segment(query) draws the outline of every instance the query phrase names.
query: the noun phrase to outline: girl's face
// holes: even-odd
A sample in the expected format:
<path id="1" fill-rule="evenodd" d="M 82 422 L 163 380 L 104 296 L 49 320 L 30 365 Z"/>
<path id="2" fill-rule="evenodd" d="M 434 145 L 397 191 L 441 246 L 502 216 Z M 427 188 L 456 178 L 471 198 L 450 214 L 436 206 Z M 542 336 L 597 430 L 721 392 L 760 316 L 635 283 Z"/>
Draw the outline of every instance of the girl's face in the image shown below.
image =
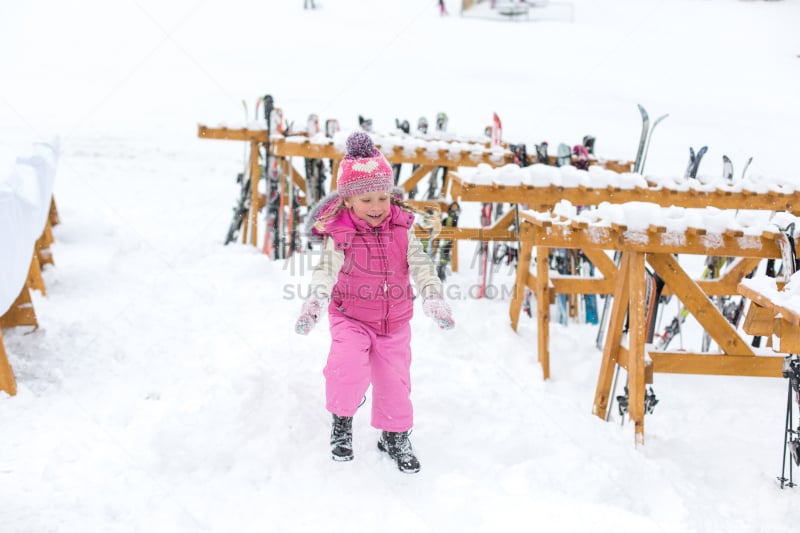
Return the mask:
<path id="1" fill-rule="evenodd" d="M 345 200 L 345 206 L 353 211 L 356 216 L 374 226 L 378 226 L 389 216 L 391 203 L 390 198 L 390 193 L 388 192 L 372 192 L 349 198 Z"/>

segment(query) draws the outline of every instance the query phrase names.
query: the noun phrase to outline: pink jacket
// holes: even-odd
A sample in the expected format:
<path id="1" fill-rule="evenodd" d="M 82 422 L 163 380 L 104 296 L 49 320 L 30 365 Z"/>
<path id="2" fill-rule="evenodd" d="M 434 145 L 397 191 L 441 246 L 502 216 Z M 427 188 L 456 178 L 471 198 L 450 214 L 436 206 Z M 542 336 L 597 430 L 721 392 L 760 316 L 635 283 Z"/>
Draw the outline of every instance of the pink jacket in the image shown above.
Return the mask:
<path id="1" fill-rule="evenodd" d="M 426 254 L 412 254 L 409 247 L 414 215 L 393 205 L 390 214 L 379 226 L 374 227 L 345 210 L 326 224 L 325 233 L 332 241 L 333 255 L 344 255 L 339 267 L 338 261 L 321 261 L 316 270 L 322 270 L 335 264 L 338 272 L 328 272 L 331 277 L 335 275 L 335 282 L 329 291 L 330 299 L 329 312 L 332 316 L 341 315 L 361 322 L 377 333 L 384 335 L 394 332 L 397 326 L 408 322 L 413 315 L 413 296 L 409 274 L 413 274 L 421 292 L 433 290 L 441 292 L 441 284 L 435 275 L 420 275 L 419 271 L 434 272 L 433 266 Z M 316 284 L 325 285 L 320 279 L 325 275 L 318 276 L 315 270 Z M 412 256 L 415 264 L 410 267 Z M 328 292 L 323 286 L 323 293 Z"/>

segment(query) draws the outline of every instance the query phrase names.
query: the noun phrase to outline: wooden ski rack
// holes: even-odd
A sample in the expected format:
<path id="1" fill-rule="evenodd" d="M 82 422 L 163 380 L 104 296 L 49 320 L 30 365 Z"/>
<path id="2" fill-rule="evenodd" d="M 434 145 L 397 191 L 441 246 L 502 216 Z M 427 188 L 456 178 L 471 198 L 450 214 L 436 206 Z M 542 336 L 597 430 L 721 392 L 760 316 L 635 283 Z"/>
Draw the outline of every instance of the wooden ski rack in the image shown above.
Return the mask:
<path id="1" fill-rule="evenodd" d="M 420 144 L 412 151 L 398 144 L 382 152 L 390 163 L 419 165 L 417 169 L 399 185 L 408 194 L 425 176 L 438 167 L 446 167 L 452 171 L 448 173 L 448 183 L 457 167 L 474 167 L 482 163 L 497 167 L 512 163 L 515 156 L 505 147 L 491 147 L 488 142 L 458 142 L 452 143 L 455 148 L 441 148 L 443 141 L 417 139 Z M 266 201 L 258 192 L 257 182 L 259 174 L 258 146 L 267 142 L 267 131 L 263 129 L 231 128 L 224 127 L 212 128 L 198 124 L 198 138 L 243 141 L 251 143 L 249 166 L 251 181 L 251 209 L 243 222 L 242 243 L 248 242 L 248 226 L 250 244 L 257 245 L 257 213 Z M 332 160 L 332 175 L 331 189 L 335 188 L 338 165 L 345 153 L 337 148 L 332 141 L 320 143 L 301 135 L 286 137 L 273 134 L 269 140 L 270 154 L 282 158 L 294 157 Z M 455 233 L 454 239 L 486 240 L 484 234 L 488 232 L 491 236 L 490 240 L 517 240 L 514 231 L 501 231 L 502 224 L 496 224 L 491 228 L 482 228 Z M 617 171 L 629 171 L 633 162 L 624 161 L 591 159 L 590 163 Z M 306 187 L 302 173 L 290 165 L 290 174 L 293 182 L 305 193 Z M 418 228 L 417 233 L 423 238 L 428 232 Z M 374 144 L 380 150 L 382 146 L 379 137 Z M 444 183 L 443 194 L 448 190 L 450 184 Z M 535 156 L 528 156 L 529 163 L 535 162 Z M 451 238 L 442 234 L 443 239 Z M 555 157 L 549 159 L 554 163 Z"/>
<path id="2" fill-rule="evenodd" d="M 633 230 L 621 225 L 604 225 L 552 216 L 548 213 L 521 212 L 520 252 L 515 286 L 510 307 L 511 326 L 516 330 L 526 286 L 533 292 L 537 302 L 537 334 L 538 356 L 545 379 L 549 378 L 549 324 L 550 304 L 556 293 L 577 294 L 610 294 L 614 296 L 594 401 L 593 414 L 605 419 L 615 366 L 619 364 L 628 371 L 629 414 L 634 423 L 636 444 L 643 444 L 645 384 L 652 381 L 653 372 L 669 373 L 780 377 L 783 357 L 757 355 L 710 300 L 709 296 L 738 294 L 740 280 L 756 267 L 761 259 L 781 257 L 776 240 L 780 234 L 766 231 L 758 235 L 744 235 L 738 229 L 712 235 L 702 228 L 688 228 L 683 232 L 668 232 L 667 228 L 651 226 L 643 230 Z M 696 353 L 656 351 L 653 345 L 646 345 L 645 262 L 666 282 L 666 293 L 675 294 L 721 349 L 723 353 Z M 603 275 L 598 278 L 551 276 L 549 270 L 549 252 L 555 248 L 581 249 Z M 738 261 L 724 277 L 714 280 L 696 281 L 690 278 L 675 258 L 675 254 L 734 257 Z M 618 268 L 605 251 L 618 251 L 622 255 Z M 626 316 L 628 321 L 627 342 L 622 342 Z M 535 273 L 530 272 L 531 262 L 535 256 Z"/>
<path id="3" fill-rule="evenodd" d="M 800 192 L 782 193 L 772 191 L 761 193 L 748 191 L 734 192 L 724 189 L 706 191 L 665 189 L 654 184 L 646 188 L 630 188 L 612 187 L 594 188 L 582 186 L 558 186 L 506 185 L 497 183 L 489 185 L 470 183 L 456 173 L 448 173 L 449 197 L 458 202 L 468 201 L 492 203 L 508 203 L 528 206 L 533 209 L 544 211 L 550 209 L 562 200 L 568 200 L 574 205 L 597 205 L 603 202 L 618 204 L 635 201 L 652 203 L 663 207 L 678 206 L 686 208 L 696 208 L 715 207 L 721 209 L 744 209 L 774 211 L 783 210 L 800 216 Z M 510 212 L 487 228 L 443 228 L 439 238 L 444 239 L 487 241 L 515 241 L 520 239 Z M 417 227 L 417 236 L 424 239 L 428 236 L 428 231 Z M 613 169 L 608 163 L 625 166 L 619 162 L 602 162 L 603 167 Z M 596 255 L 589 259 L 596 264 L 604 261 Z M 736 294 L 735 290 L 727 294 Z"/>
<path id="4" fill-rule="evenodd" d="M 562 200 L 566 200 L 575 205 L 598 205 L 603 202 L 618 204 L 630 202 L 649 202 L 663 207 L 678 206 L 685 208 L 698 208 L 715 207 L 721 209 L 743 209 L 773 211 L 786 211 L 800 216 L 800 191 L 785 193 L 770 191 L 763 193 L 748 191 L 732 191 L 725 189 L 716 189 L 708 191 L 667 189 L 653 183 L 648 187 L 623 188 L 610 186 L 604 188 L 556 186 L 511 185 L 495 184 L 487 185 L 471 183 L 454 174 L 450 179 L 450 193 L 453 198 L 468 201 L 516 203 L 529 205 L 532 209 L 545 210 L 555 205 Z"/>
<path id="5" fill-rule="evenodd" d="M 476 166 L 483 163 L 493 166 L 503 165 L 512 161 L 513 155 L 506 149 L 490 149 L 488 144 L 474 143 L 458 143 L 469 148 L 456 152 L 446 149 L 433 150 L 425 146 L 420 146 L 411 152 L 398 144 L 390 151 L 383 151 L 389 163 L 406 163 L 420 165 L 413 174 L 400 185 L 407 192 L 411 191 L 418 182 L 437 167 L 456 168 L 460 166 Z M 219 128 L 211 128 L 199 124 L 198 133 L 199 138 L 245 141 L 251 143 L 249 166 L 251 182 L 251 208 L 246 219 L 242 234 L 243 242 L 247 242 L 247 228 L 250 228 L 250 243 L 256 246 L 257 224 L 257 213 L 265 201 L 258 193 L 258 181 L 259 173 L 258 150 L 259 144 L 267 144 L 267 130 Z M 332 163 L 332 178 L 331 189 L 335 188 L 335 180 L 339 163 L 346 154 L 337 148 L 332 141 L 323 143 L 314 142 L 303 136 L 286 137 L 274 134 L 269 141 L 270 154 L 279 157 L 287 159 L 294 157 L 320 159 L 329 159 Z M 306 190 L 305 181 L 300 172 L 290 166 L 290 173 L 293 181 L 305 194 Z M 380 143 L 376 141 L 376 148 L 381 149 Z"/>

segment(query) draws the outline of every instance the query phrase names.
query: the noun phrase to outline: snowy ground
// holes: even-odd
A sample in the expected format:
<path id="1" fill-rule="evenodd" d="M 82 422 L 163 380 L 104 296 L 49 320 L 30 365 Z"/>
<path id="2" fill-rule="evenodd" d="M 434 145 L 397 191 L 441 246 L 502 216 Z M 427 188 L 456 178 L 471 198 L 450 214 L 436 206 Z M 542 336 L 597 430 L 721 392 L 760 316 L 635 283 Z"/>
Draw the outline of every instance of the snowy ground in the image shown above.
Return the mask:
<path id="1" fill-rule="evenodd" d="M 458 329 L 443 334 L 418 311 L 414 321 L 414 445 L 423 466 L 419 475 L 403 475 L 377 451 L 366 405 L 356 419 L 355 462 L 342 464 L 330 461 L 322 374 L 329 337 L 324 322 L 306 339 L 290 333 L 300 303 L 293 296 L 309 280 L 306 262 L 274 263 L 250 247 L 221 245 L 237 192 L 233 177 L 243 164 L 241 144 L 196 139 L 196 124 L 241 120 L 242 103 L 270 91 L 292 120 L 302 124 L 310 111 L 354 127 L 359 113 L 372 117 L 378 130 L 444 109 L 455 132 L 479 133 L 497 110 L 510 141 L 578 143 L 585 133 L 598 136 L 598 152 L 610 158 L 633 158 L 639 125 L 636 103 L 669 117 L 658 129 L 647 165 L 656 174 L 683 173 L 689 146 L 710 145 L 701 173 L 720 174 L 723 152 L 738 166 L 754 155 L 752 172 L 791 177 L 796 168 L 787 148 L 798 120 L 800 1 L 575 0 L 575 21 L 504 22 L 439 16 L 435 1 L 409 0 L 380 6 L 369 0 L 326 0 L 317 11 L 303 11 L 301 2 L 133 2 L 120 5 L 92 0 L 67 5 L 45 0 L 10 8 L 0 23 L 0 45 L 17 53 L 0 57 L 4 83 L 0 91 L 0 141 L 13 145 L 59 133 L 64 147 L 55 189 L 62 222 L 55 230 L 54 267 L 45 269 L 48 297 L 33 296 L 41 328 L 31 334 L 24 328 L 2 332 L 20 390 L 16 397 L 0 396 L 0 529 L 11 532 L 214 531 L 614 531 L 779 532 L 793 525 L 798 490 L 778 490 L 787 382 L 775 379 L 657 375 L 655 389 L 661 402 L 646 422 L 646 445 L 635 449 L 631 424 L 605 423 L 590 414 L 600 356 L 594 345 L 595 327 L 576 324 L 551 327 L 551 380 L 543 382 L 535 351 L 535 321 L 523 317 L 517 334 L 508 325 L 508 298 L 452 300 Z M 461 245 L 461 271 L 448 282 L 466 295 L 475 280 L 470 243 Z M 496 276 L 497 288 L 510 288 L 510 271 Z"/>

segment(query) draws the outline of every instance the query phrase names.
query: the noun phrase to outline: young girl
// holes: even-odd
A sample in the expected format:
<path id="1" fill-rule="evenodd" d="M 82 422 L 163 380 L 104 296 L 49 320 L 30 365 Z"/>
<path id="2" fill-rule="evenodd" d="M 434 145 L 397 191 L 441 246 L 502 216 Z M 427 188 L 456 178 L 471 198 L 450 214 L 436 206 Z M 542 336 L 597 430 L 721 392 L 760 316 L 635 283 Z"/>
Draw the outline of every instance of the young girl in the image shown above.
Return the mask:
<path id="1" fill-rule="evenodd" d="M 413 296 L 409 277 L 413 278 L 423 302 L 423 311 L 443 329 L 454 328 L 451 310 L 442 297 L 442 288 L 432 262 L 415 236 L 413 228 L 414 214 L 406 210 L 393 190 L 393 170 L 365 132 L 355 132 L 347 138 L 347 154 L 340 164 L 336 190 L 325 198 L 308 214 L 315 234 L 325 236 L 325 250 L 313 273 L 309 297 L 304 303 L 295 327 L 297 333 L 307 335 L 318 320 L 327 299 L 332 342 L 324 372 L 326 380 L 326 408 L 334 415 L 330 442 L 333 461 L 352 461 L 352 418 L 371 383 L 373 391 L 371 425 L 382 431 L 377 447 L 396 461 L 400 471 L 411 473 L 420 471 L 420 464 L 413 451 L 407 435 L 413 424 L 410 375 L 410 322 L 413 312 Z"/>

